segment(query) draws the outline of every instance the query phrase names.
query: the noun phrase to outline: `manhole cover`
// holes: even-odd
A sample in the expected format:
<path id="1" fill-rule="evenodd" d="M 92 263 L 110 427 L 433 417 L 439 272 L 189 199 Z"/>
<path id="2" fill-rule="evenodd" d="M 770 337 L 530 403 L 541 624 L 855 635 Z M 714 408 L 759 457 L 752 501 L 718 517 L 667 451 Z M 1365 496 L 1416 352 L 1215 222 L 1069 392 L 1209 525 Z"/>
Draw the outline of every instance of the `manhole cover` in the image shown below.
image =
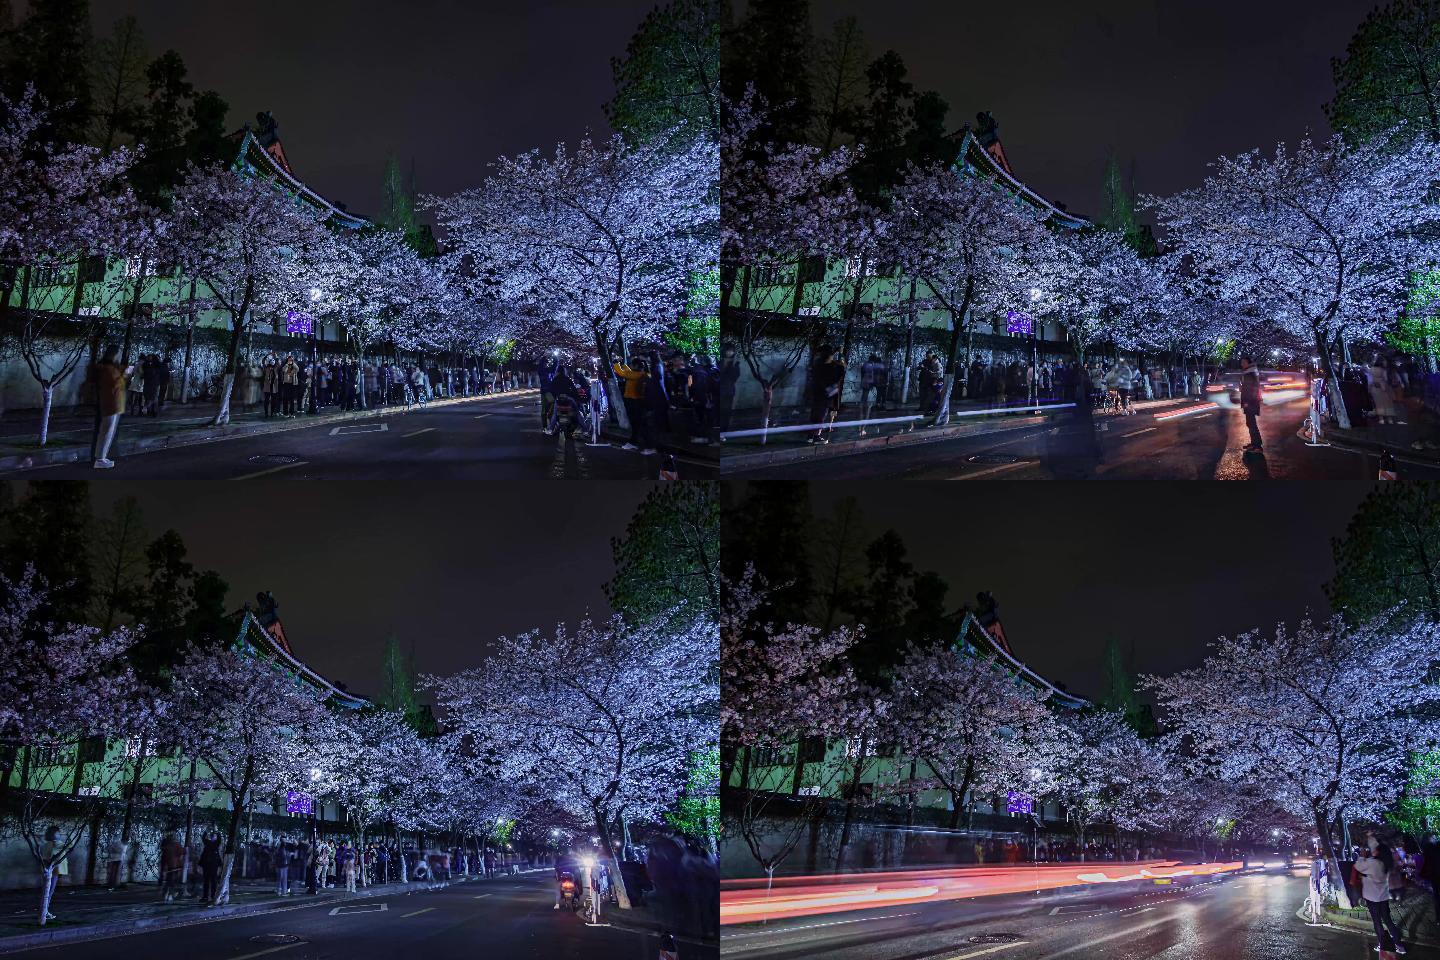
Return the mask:
<path id="1" fill-rule="evenodd" d="M 1017 462 L 1020 458 L 1016 455 L 998 454 L 980 454 L 968 458 L 968 462 L 979 464 L 1008 464 Z"/>
<path id="2" fill-rule="evenodd" d="M 1017 943 L 1022 941 L 1023 937 L 1017 934 L 1009 933 L 992 933 L 972 936 L 968 938 L 968 942 L 974 944 L 1000 944 Z"/>
<path id="3" fill-rule="evenodd" d="M 276 945 L 289 945 L 303 942 L 300 937 L 294 935 L 284 934 L 267 934 L 263 935 L 258 935 L 250 938 L 251 942 Z"/>
<path id="4" fill-rule="evenodd" d="M 286 465 L 299 462 L 302 457 L 289 455 L 257 455 L 249 458 L 249 462 L 280 465 Z"/>

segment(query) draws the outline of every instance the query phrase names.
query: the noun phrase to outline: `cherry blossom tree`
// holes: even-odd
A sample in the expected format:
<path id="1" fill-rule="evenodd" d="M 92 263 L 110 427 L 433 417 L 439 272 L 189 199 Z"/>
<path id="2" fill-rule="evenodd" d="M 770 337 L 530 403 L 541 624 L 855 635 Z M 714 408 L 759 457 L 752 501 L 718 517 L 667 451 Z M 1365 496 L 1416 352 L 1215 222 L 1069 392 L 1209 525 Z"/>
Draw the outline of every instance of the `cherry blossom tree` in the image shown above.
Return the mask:
<path id="1" fill-rule="evenodd" d="M 48 918 L 52 883 L 58 865 L 69 856 L 103 803 L 102 796 L 116 789 L 128 768 L 124 754 L 101 750 L 91 763 L 73 753 L 97 738 L 102 747 L 110 738 L 127 736 L 144 701 L 139 695 L 142 688 L 126 657 L 137 635 L 125 626 L 106 633 L 94 627 L 52 622 L 43 615 L 48 592 L 42 580 L 30 569 L 15 582 L 0 574 L 0 664 L 0 737 L 8 746 L 25 750 L 30 761 L 17 825 L 42 877 L 39 923 L 43 926 Z M 67 807 L 62 814 L 54 812 L 63 802 Z M 84 772 L 83 782 L 71 783 Z"/>
<path id="2" fill-rule="evenodd" d="M 1131 348 L 1141 340 L 1137 322 L 1156 295 L 1156 284 L 1160 282 L 1156 269 L 1143 262 L 1118 233 L 1100 230 L 1054 234 L 1054 267 L 1036 275 L 1037 300 L 1065 326 L 1067 338 L 1083 366 L 1087 352 L 1098 343 L 1104 341 Z"/>
<path id="3" fill-rule="evenodd" d="M 1064 763 L 1060 766 L 1056 794 L 1083 847 L 1087 836 L 1097 825 L 1108 822 L 1120 827 L 1137 828 L 1145 823 L 1145 811 L 1155 797 L 1164 766 L 1164 756 L 1156 746 L 1143 740 L 1127 722 L 1122 711 L 1088 710 L 1067 715 L 1064 719 L 1066 745 Z"/>
<path id="4" fill-rule="evenodd" d="M 911 646 L 892 680 L 892 717 L 902 753 L 922 760 L 929 774 L 908 787 L 914 791 L 934 786 L 949 792 L 952 804 L 950 828 L 958 826 L 970 794 L 993 794 L 1014 789 L 1037 797 L 1051 792 L 1066 758 L 1064 733 L 1042 694 L 1017 680 L 1010 671 L 984 657 L 951 648 L 920 648 Z"/>
<path id="5" fill-rule="evenodd" d="M 714 230 L 719 219 L 716 146 L 706 136 L 690 139 L 678 128 L 640 144 L 628 145 L 618 136 L 600 144 L 586 137 L 572 151 L 561 144 L 549 158 L 536 151 L 497 160 L 483 185 L 448 198 L 431 198 L 429 203 L 450 240 L 452 262 L 468 262 L 493 278 L 498 297 L 516 307 L 531 306 L 563 330 L 586 337 L 596 347 L 615 413 L 626 426 L 616 378 L 611 368 L 612 348 L 620 339 L 654 340 L 671 327 L 685 306 L 690 271 L 714 257 Z"/>
<path id="6" fill-rule="evenodd" d="M 230 315 L 232 335 L 215 424 L 228 423 L 241 343 L 258 316 L 272 317 L 312 301 L 311 290 L 327 251 L 333 252 L 320 211 L 296 201 L 294 197 L 265 178 L 247 176 L 231 170 L 192 168 L 176 193 L 173 204 L 173 239 L 184 269 L 203 283 L 208 294 L 197 302 Z"/>
<path id="7" fill-rule="evenodd" d="M 1191 771 L 1232 783 L 1251 784 L 1289 813 L 1310 823 L 1318 835 L 1338 897 L 1345 901 L 1331 827 L 1344 810 L 1354 816 L 1377 816 L 1399 795 L 1410 753 L 1433 748 L 1440 739 L 1440 688 L 1428 680 L 1440 626 L 1423 618 L 1406 626 L 1390 614 L 1352 627 L 1338 617 L 1319 623 L 1306 619 L 1292 630 L 1280 624 L 1270 636 L 1257 631 L 1217 639 L 1203 665 L 1168 677 L 1146 677 L 1142 683 L 1153 690 L 1175 733 L 1184 738 Z"/>
<path id="8" fill-rule="evenodd" d="M 77 369 L 106 313 L 115 308 L 131 285 L 127 281 L 85 284 L 85 275 L 96 262 L 103 268 L 107 258 L 144 254 L 163 232 L 162 220 L 138 201 L 125 179 L 137 155 L 123 147 L 107 155 L 90 145 L 54 145 L 42 136 L 47 114 L 40 99 L 29 89 L 16 101 L 0 95 L 0 263 L 18 271 L 20 304 L 24 307 L 18 326 L 18 352 L 43 395 L 38 444 L 46 445 L 54 391 Z M 11 290 L 0 303 L 0 320 L 10 313 Z M 49 274 L 64 282 L 38 284 L 40 274 Z M 61 309 L 69 299 L 71 309 Z"/>
<path id="9" fill-rule="evenodd" d="M 617 617 L 608 623 L 583 622 L 573 631 L 561 625 L 547 636 L 535 631 L 496 640 L 484 665 L 449 678 L 428 678 L 455 731 L 484 747 L 487 774 L 505 782 L 532 785 L 567 808 L 592 818 L 605 850 L 616 864 L 614 826 L 620 816 L 657 821 L 682 786 L 689 752 L 713 744 L 713 713 L 719 698 L 714 669 L 717 653 L 714 622 L 676 617 L 631 625 Z M 629 909 L 628 895 L 618 869 L 612 871 L 622 908 Z"/>
<path id="10" fill-rule="evenodd" d="M 968 368 L 974 314 L 992 316 L 1008 308 L 1035 309 L 1028 291 L 1035 286 L 1035 275 L 1054 271 L 1053 256 L 1056 247 L 1043 224 L 1043 213 L 1018 202 L 995 182 L 946 167 L 911 168 L 893 197 L 894 259 L 924 284 L 921 305 L 945 311 L 951 317 L 951 335 L 945 370 L 945 393 L 936 423 L 948 422 L 952 389 L 958 371 Z M 962 363 L 960 356 L 962 337 L 966 343 L 966 355 Z"/>
<path id="11" fill-rule="evenodd" d="M 1276 327 L 1314 344 L 1331 394 L 1331 407 L 1343 428 L 1350 426 L 1332 362 L 1331 346 L 1342 340 L 1376 340 L 1403 308 L 1408 268 L 1436 262 L 1435 239 L 1440 210 L 1432 201 L 1434 171 L 1440 163 L 1440 145 L 1425 136 L 1406 143 L 1399 130 L 1358 145 L 1346 145 L 1338 135 L 1325 144 L 1305 139 L 1291 152 L 1282 143 L 1269 158 L 1256 151 L 1216 160 L 1203 186 L 1165 198 L 1146 198 L 1144 203 L 1155 209 L 1175 251 L 1191 259 L 1197 272 L 1212 278 L 1218 297 L 1269 318 Z"/>
<path id="12" fill-rule="evenodd" d="M 228 902 L 231 876 L 243 813 L 255 794 L 274 794 L 311 782 L 310 770 L 333 754 L 335 729 L 318 692 L 260 655 L 230 649 L 208 651 L 191 649 L 172 680 L 182 747 L 203 764 L 205 787 L 224 791 L 230 797 L 230 817 L 217 903 Z"/>
<path id="13" fill-rule="evenodd" d="M 809 625 L 771 623 L 760 617 L 769 591 L 762 578 L 749 568 L 739 580 L 723 584 L 720 626 L 722 699 L 720 707 L 721 791 L 728 796 L 723 808 L 758 864 L 770 878 L 823 809 L 821 797 L 852 771 L 843 752 L 809 759 L 802 748 L 806 739 L 844 737 L 872 716 L 865 708 L 865 690 L 846 656 L 859 637 L 848 627 L 826 632 Z M 793 752 L 793 765 L 786 782 L 774 782 L 752 790 L 751 762 L 757 751 Z M 799 809 L 787 817 L 774 814 L 788 803 L 798 803 Z M 738 762 L 741 791 L 733 790 L 732 777 Z"/>
<path id="14" fill-rule="evenodd" d="M 733 341 L 762 392 L 762 426 L 768 427 L 775 391 L 790 378 L 817 332 L 820 310 L 817 303 L 806 304 L 807 273 L 814 249 L 833 233 L 833 226 L 855 210 L 857 203 L 848 177 L 856 155 L 843 148 L 827 154 L 807 144 L 778 146 L 755 135 L 765 122 L 765 106 L 750 90 L 744 98 L 724 103 L 721 145 L 721 187 L 726 203 L 721 225 L 721 312 L 724 335 Z M 776 308 L 749 289 L 757 270 L 784 265 L 794 266 L 789 319 L 802 325 L 800 331 L 773 332 L 783 324 Z M 735 278 L 743 270 L 743 281 L 738 299 L 734 290 Z"/>

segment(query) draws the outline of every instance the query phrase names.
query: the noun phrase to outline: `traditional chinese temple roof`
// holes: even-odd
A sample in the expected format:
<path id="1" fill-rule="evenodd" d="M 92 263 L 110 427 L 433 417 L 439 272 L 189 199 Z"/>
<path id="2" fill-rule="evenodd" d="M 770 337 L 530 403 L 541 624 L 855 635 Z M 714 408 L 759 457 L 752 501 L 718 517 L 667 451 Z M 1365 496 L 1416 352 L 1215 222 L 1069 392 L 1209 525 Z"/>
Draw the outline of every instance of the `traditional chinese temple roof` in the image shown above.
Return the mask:
<path id="1" fill-rule="evenodd" d="M 264 656 L 289 673 L 299 682 L 308 684 L 320 690 L 329 703 L 349 709 L 362 709 L 373 705 L 368 699 L 349 693 L 309 668 L 293 654 L 278 616 L 271 616 L 269 626 L 262 625 L 261 616 L 247 606 L 235 643 L 236 649 L 249 653 Z"/>
<path id="2" fill-rule="evenodd" d="M 1031 189 L 1014 176 L 998 137 L 993 137 L 993 144 L 987 147 L 968 123 L 959 133 L 960 144 L 954 166 L 963 171 L 993 179 L 1014 195 L 1045 211 L 1049 220 L 1057 225 L 1072 229 L 1082 229 L 1092 226 L 1088 219 L 1068 212 Z"/>
<path id="3" fill-rule="evenodd" d="M 371 224 L 367 219 L 351 213 L 312 190 L 297 178 L 292 172 L 282 144 L 273 134 L 268 145 L 262 142 L 262 137 L 248 124 L 235 134 L 239 141 L 239 148 L 232 168 L 248 174 L 266 176 L 280 183 L 300 198 L 326 212 L 328 218 L 334 225 L 359 230 Z"/>
<path id="4" fill-rule="evenodd" d="M 1000 667 L 1015 675 L 1017 681 L 1027 683 L 1041 691 L 1056 705 L 1071 709 L 1083 709 L 1091 706 L 1090 701 L 1061 689 L 1028 667 L 1014 655 L 1005 636 L 1003 627 L 997 617 L 989 626 L 983 626 L 974 612 L 967 610 L 955 642 L 957 648 L 991 659 Z"/>

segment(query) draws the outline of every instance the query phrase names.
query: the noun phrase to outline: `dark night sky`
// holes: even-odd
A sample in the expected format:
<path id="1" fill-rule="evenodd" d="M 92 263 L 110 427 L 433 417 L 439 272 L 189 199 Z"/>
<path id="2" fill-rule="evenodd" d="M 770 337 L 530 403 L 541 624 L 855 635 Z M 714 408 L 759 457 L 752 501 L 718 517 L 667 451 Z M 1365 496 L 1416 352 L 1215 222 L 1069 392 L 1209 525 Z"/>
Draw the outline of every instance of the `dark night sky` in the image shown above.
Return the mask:
<path id="1" fill-rule="evenodd" d="M 293 170 L 308 186 L 362 214 L 378 210 L 383 164 L 393 151 L 407 168 L 413 158 L 420 193 L 447 194 L 478 184 L 493 158 L 578 139 L 587 129 L 609 135 L 601 107 L 613 89 L 609 60 L 622 50 L 654 0 L 529 0 L 519 3 L 412 0 L 402 3 L 373 0 L 255 0 L 241 5 L 212 2 L 180 4 L 167 0 L 90 0 L 96 33 L 103 36 L 118 17 L 135 14 L 154 54 L 172 47 L 181 53 L 198 88 L 215 88 L 230 104 L 229 126 L 235 130 L 261 110 L 273 111 Z"/>
<path id="2" fill-rule="evenodd" d="M 922 483 L 825 483 L 810 486 L 815 516 L 828 517 L 835 499 L 856 496 L 871 536 L 893 527 L 902 537 L 917 568 L 935 570 L 951 586 L 947 601 L 955 607 L 987 589 L 999 600 L 1001 618 L 1017 656 L 1045 676 L 1083 695 L 1097 694 L 1102 675 L 1099 660 L 1111 636 L 1132 656 L 1134 671 L 1163 674 L 1197 664 L 1215 637 L 1299 620 L 1308 609 L 1323 618 L 1330 612 L 1321 586 L 1334 574 L 1329 540 L 1341 534 L 1369 485 L 1337 482 L 1249 486 L 1194 482 L 1095 484 L 1014 482 L 993 484 L 979 492 L 957 492 L 954 485 Z"/>
<path id="3" fill-rule="evenodd" d="M 1009 159 L 1018 177 L 1040 193 L 1087 215 L 1098 211 L 1102 176 L 1112 150 L 1127 170 L 1133 161 L 1138 192 L 1164 195 L 1199 183 L 1213 158 L 1298 139 L 1308 129 L 1323 137 L 1330 133 L 1321 105 L 1333 96 L 1329 59 L 1340 54 L 1375 0 L 1089 0 L 1082 2 L 953 3 L 930 0 L 812 0 L 812 24 L 821 36 L 839 16 L 857 15 L 874 56 L 891 47 L 902 55 L 918 88 L 938 90 L 949 104 L 952 130 L 987 108 L 995 114 Z"/>
<path id="4" fill-rule="evenodd" d="M 296 654 L 320 673 L 365 695 L 378 689 L 381 656 L 389 635 L 412 647 L 418 672 L 445 674 L 478 664 L 487 644 L 498 636 L 578 621 L 588 612 L 600 619 L 610 616 L 602 585 L 612 574 L 609 538 L 620 535 L 647 489 L 637 484 L 589 484 L 583 497 L 551 486 L 510 484 L 417 484 L 346 482 L 322 486 L 289 482 L 238 484 L 178 482 L 149 484 L 93 484 L 90 492 L 96 517 L 108 515 L 112 501 L 130 494 L 139 500 L 151 536 L 171 526 L 181 534 L 197 567 L 215 569 L 230 583 L 229 606 L 235 610 L 262 589 L 274 591 L 282 619 Z"/>

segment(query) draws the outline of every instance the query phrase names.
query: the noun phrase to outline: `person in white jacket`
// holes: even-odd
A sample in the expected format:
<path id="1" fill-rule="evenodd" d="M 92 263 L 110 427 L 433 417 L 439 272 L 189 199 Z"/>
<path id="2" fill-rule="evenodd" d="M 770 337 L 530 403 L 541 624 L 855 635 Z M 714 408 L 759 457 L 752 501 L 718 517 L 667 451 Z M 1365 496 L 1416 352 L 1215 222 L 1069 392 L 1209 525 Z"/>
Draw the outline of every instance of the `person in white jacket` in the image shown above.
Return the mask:
<path id="1" fill-rule="evenodd" d="M 1386 930 L 1388 930 L 1396 954 L 1403 954 L 1407 952 L 1401 940 L 1399 929 L 1391 915 L 1389 897 L 1389 875 L 1394 866 L 1393 854 L 1373 835 L 1368 838 L 1368 850 L 1363 850 L 1354 867 L 1355 872 L 1362 878 L 1362 897 L 1370 914 L 1379 945 L 1377 949 L 1383 950 Z"/>

